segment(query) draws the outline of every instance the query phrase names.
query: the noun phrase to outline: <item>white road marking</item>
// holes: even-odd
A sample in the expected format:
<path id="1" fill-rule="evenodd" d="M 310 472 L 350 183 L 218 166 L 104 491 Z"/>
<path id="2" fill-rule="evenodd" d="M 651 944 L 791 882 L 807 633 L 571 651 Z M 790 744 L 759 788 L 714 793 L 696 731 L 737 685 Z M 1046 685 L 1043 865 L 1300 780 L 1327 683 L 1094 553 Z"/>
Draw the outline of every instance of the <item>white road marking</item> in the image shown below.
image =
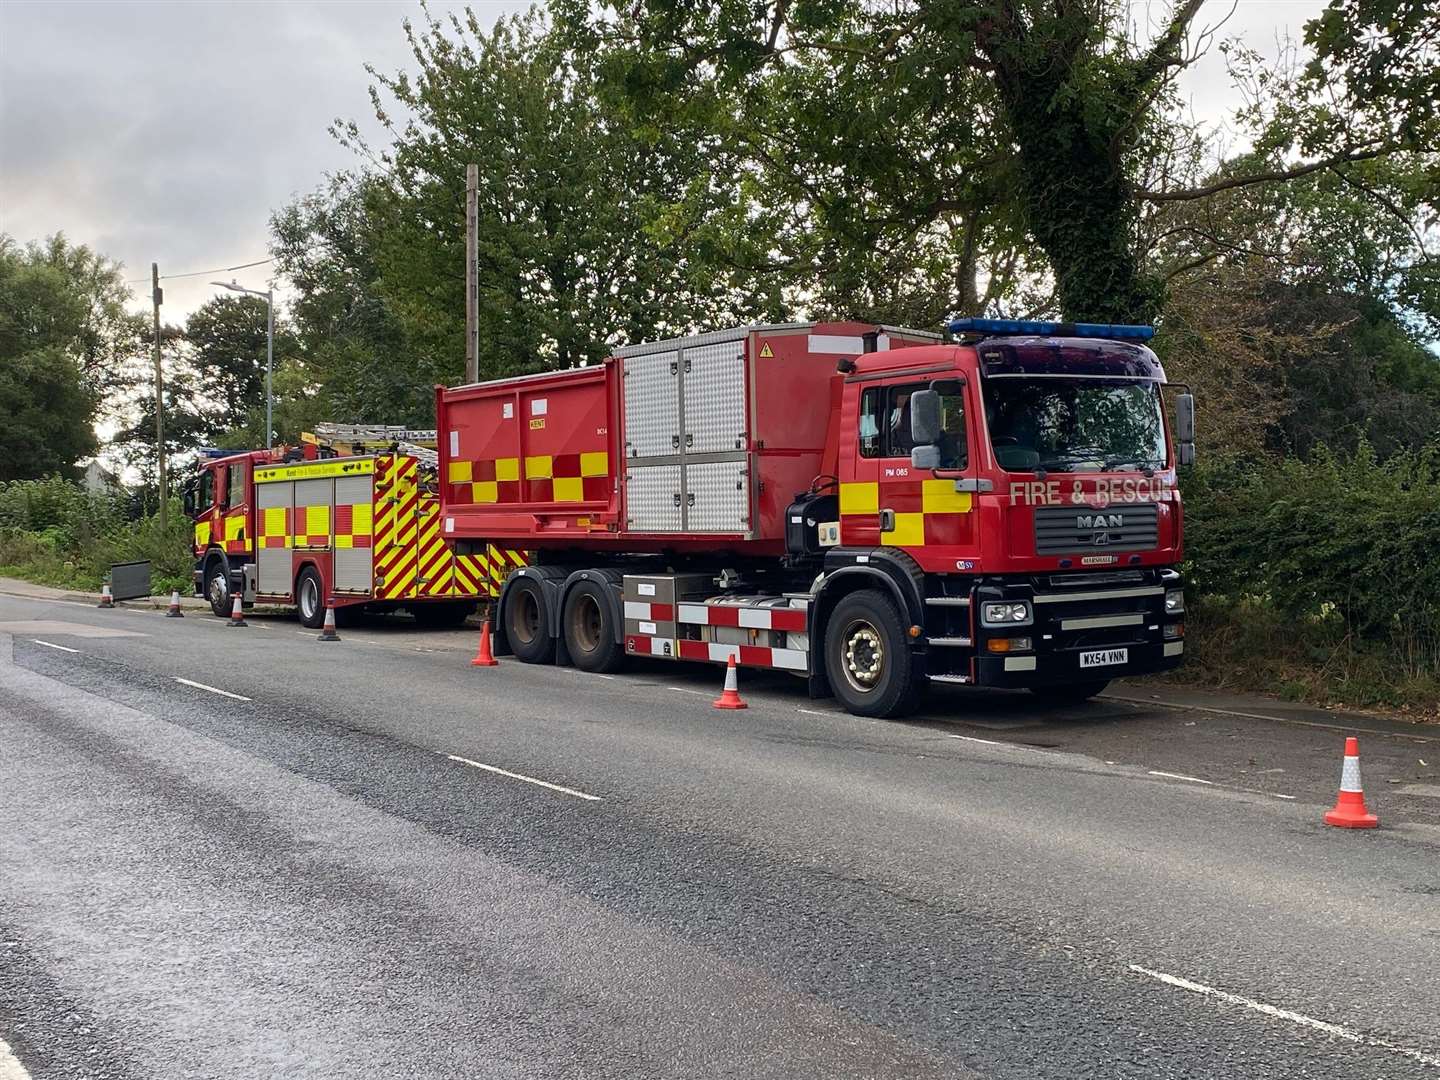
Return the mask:
<path id="1" fill-rule="evenodd" d="M 1213 781 L 1191 776 L 1156 770 L 1148 770 L 1148 775 L 1174 779 L 1210 786 L 1215 786 Z"/>
<path id="2" fill-rule="evenodd" d="M 9 1046 L 4 1040 L 0 1038 L 0 1080 L 30 1080 L 30 1075 L 14 1055 Z"/>
<path id="3" fill-rule="evenodd" d="M 525 782 L 588 801 L 601 801 L 600 797 L 535 778 L 516 773 L 497 767 L 452 754 L 445 754 L 450 760 L 468 765 L 483 770 Z"/>
<path id="4" fill-rule="evenodd" d="M 174 677 L 176 682 L 240 701 L 251 702 L 252 698 L 240 695 L 198 682 L 179 677 Z"/>
<path id="5" fill-rule="evenodd" d="M 670 686 L 666 688 L 672 691 L 685 693 L 705 697 L 709 697 L 709 692 L 679 687 Z"/>
<path id="6" fill-rule="evenodd" d="M 797 711 L 804 714 L 819 716 L 839 716 L 844 714 L 838 711 L 830 710 L 814 710 L 797 707 Z"/>
<path id="7" fill-rule="evenodd" d="M 1298 797 L 1294 795 L 1275 793 L 1269 793 L 1276 798 L 1286 800 L 1296 800 Z"/>
<path id="8" fill-rule="evenodd" d="M 949 738 L 989 745 L 998 746 L 1009 746 L 1013 745 L 997 740 L 991 740 L 982 738 L 953 734 L 946 734 Z"/>
<path id="9" fill-rule="evenodd" d="M 1357 727 L 1352 724 L 1331 724 L 1288 717 L 1256 713 L 1195 704 L 1181 703 L 1109 693 L 1105 693 L 1100 698 L 1153 707 L 1158 707 L 1181 711 L 1193 711 L 1217 715 L 1261 720 L 1285 724 L 1343 731 L 1350 733 L 1365 733 L 1420 742 L 1431 742 L 1440 741 L 1436 736 L 1413 735 L 1405 732 L 1388 731 L 1364 727 Z"/>
<path id="10" fill-rule="evenodd" d="M 72 648 L 39 639 L 31 639 L 34 643 L 64 652 L 75 654 L 81 653 L 79 649 Z"/>
<path id="11" fill-rule="evenodd" d="M 1429 1066 L 1440 1068 L 1440 1057 L 1410 1048 L 1397 1045 L 1387 1040 L 1367 1035 L 1341 1025 L 1321 1020 L 1176 976 L 1131 964 L 1129 970 L 1157 980 L 1168 985 L 1257 1011 L 1265 1015 L 1325 1033 L 1350 1042 L 1380 1049 L 1403 1056 Z"/>

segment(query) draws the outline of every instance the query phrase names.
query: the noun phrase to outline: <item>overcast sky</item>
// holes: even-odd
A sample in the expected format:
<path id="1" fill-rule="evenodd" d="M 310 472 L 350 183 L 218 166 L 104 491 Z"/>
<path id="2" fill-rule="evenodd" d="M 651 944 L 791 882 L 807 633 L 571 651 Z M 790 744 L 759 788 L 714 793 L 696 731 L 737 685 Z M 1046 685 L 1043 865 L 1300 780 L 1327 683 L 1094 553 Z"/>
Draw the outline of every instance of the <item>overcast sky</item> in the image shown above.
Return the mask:
<path id="1" fill-rule="evenodd" d="M 336 117 L 370 122 L 365 62 L 393 71 L 411 61 L 400 26 L 405 16 L 420 20 L 419 4 L 395 0 L 124 2 L 0 0 L 0 229 L 25 242 L 60 231 L 124 263 L 130 278 L 147 278 L 152 259 L 166 276 L 235 265 L 266 257 L 269 212 L 321 184 L 327 172 L 352 166 L 355 157 L 331 139 L 326 129 Z M 1318 0 L 1242 0 L 1223 31 L 1272 54 L 1277 38 L 1299 30 L 1324 5 Z M 215 293 L 211 277 L 235 278 L 248 287 L 265 288 L 270 268 L 264 267 L 166 282 L 164 318 L 175 323 Z M 1200 117 L 1219 121 L 1234 102 L 1218 52 L 1187 72 L 1184 87 Z M 508 0 L 471 0 L 483 23 L 529 5 Z M 1137 19 L 1169 11 L 1164 2 L 1134 5 Z M 1212 0 L 1200 19 L 1219 20 L 1231 4 Z M 429 6 L 438 14 L 466 6 L 435 1 Z M 146 306 L 148 291 L 137 285 L 137 306 Z"/>

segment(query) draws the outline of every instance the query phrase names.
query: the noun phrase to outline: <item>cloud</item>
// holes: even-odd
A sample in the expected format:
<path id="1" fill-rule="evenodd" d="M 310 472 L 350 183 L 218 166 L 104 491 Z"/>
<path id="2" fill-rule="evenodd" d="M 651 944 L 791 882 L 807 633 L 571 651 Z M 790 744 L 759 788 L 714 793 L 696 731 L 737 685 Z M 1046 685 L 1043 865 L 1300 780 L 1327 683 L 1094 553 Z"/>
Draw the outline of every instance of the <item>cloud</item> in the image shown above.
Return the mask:
<path id="1" fill-rule="evenodd" d="M 371 123 L 365 61 L 391 71 L 411 60 L 402 32 L 402 18 L 423 19 L 419 4 L 398 2 L 244 3 L 42 3 L 10 0 L 0 4 L 0 229 L 26 241 L 60 231 L 125 263 L 130 278 L 146 277 L 153 259 L 165 275 L 247 262 L 267 255 L 268 217 L 275 208 L 322 183 L 325 173 L 355 165 L 354 155 L 336 144 L 326 130 L 337 116 Z M 203 278 L 168 283 L 164 317 L 177 322 L 215 292 Z M 485 21 L 525 5 L 502 2 L 476 6 Z M 237 274 L 248 287 L 265 287 L 267 267 Z M 442 18 L 455 5 L 433 2 L 431 11 Z"/>

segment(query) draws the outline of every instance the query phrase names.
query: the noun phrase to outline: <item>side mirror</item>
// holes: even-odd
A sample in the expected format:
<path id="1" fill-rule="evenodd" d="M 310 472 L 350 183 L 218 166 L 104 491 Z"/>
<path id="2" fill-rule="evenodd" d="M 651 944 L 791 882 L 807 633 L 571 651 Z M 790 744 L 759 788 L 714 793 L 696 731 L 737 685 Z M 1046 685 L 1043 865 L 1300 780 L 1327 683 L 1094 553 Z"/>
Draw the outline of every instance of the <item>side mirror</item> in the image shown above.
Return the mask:
<path id="1" fill-rule="evenodd" d="M 933 389 L 918 390 L 912 394 L 909 401 L 910 409 L 911 442 L 917 448 L 935 443 L 941 435 L 941 400 L 939 392 Z"/>
<path id="2" fill-rule="evenodd" d="M 916 469 L 934 470 L 940 466 L 940 448 L 933 444 L 917 445 L 912 449 L 910 457 L 912 467 Z"/>
<path id="3" fill-rule="evenodd" d="M 194 518 L 196 511 L 196 495 L 194 483 L 192 481 L 186 483 L 182 489 L 182 508 L 187 517 Z"/>
<path id="4" fill-rule="evenodd" d="M 1193 464 L 1195 457 L 1195 400 L 1193 394 L 1185 393 L 1176 397 L 1176 422 L 1175 429 L 1178 463 L 1187 466 Z"/>

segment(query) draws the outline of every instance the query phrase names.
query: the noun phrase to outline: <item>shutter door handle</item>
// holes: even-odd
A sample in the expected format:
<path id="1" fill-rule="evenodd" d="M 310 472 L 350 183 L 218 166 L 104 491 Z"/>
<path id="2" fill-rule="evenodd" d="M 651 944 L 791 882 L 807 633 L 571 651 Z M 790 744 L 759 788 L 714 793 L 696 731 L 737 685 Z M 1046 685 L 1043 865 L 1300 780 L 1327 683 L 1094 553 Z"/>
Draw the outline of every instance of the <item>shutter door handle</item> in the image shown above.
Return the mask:
<path id="1" fill-rule="evenodd" d="M 891 531 L 893 532 L 895 528 L 895 512 L 891 509 L 882 509 L 879 513 L 879 521 L 881 532 Z"/>

